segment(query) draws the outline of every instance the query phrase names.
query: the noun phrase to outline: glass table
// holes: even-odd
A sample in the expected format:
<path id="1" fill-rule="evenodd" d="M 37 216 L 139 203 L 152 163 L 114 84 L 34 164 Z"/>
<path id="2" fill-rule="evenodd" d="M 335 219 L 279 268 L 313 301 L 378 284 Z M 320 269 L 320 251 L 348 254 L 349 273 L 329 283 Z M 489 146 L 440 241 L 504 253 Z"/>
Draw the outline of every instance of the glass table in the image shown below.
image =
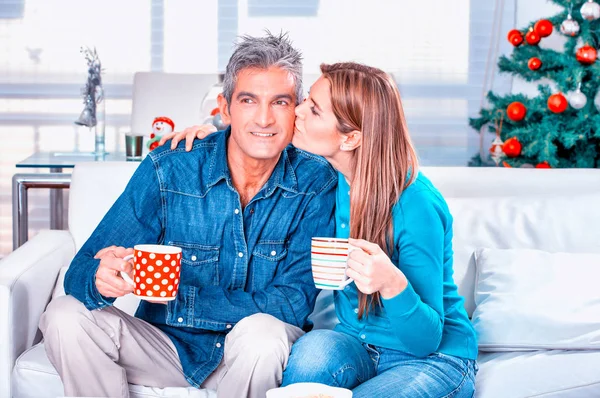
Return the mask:
<path id="1" fill-rule="evenodd" d="M 66 168 L 73 169 L 77 163 L 86 162 L 139 161 L 140 159 L 133 160 L 127 159 L 124 153 L 117 152 L 113 153 L 98 154 L 91 152 L 37 152 L 16 164 L 16 168 L 48 168 L 51 173 L 18 173 L 13 176 L 12 185 L 13 244 L 13 250 L 25 243 L 28 238 L 28 205 L 27 190 L 31 188 L 50 188 L 50 229 L 63 229 L 63 188 L 70 188 L 71 174 L 62 172 Z"/>
<path id="2" fill-rule="evenodd" d="M 37 152 L 16 164 L 16 167 L 21 168 L 56 168 L 60 169 L 65 168 L 73 168 L 76 163 L 94 161 L 98 162 L 105 161 L 127 161 L 125 154 L 120 152 L 114 153 L 96 154 L 92 152 Z"/>

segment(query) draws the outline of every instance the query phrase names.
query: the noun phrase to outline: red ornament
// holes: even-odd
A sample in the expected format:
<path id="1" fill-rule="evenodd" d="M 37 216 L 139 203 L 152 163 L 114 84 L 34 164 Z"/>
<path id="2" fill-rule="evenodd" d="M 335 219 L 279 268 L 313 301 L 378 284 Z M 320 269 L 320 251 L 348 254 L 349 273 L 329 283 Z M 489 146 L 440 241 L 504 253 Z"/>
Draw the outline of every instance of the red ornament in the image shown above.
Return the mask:
<path id="1" fill-rule="evenodd" d="M 596 61 L 597 55 L 597 50 L 593 47 L 589 45 L 585 45 L 577 50 L 576 55 L 576 60 L 583 64 L 588 65 L 592 64 Z"/>
<path id="2" fill-rule="evenodd" d="M 528 64 L 529 69 L 533 70 L 537 70 L 542 66 L 542 62 L 539 58 L 535 57 L 533 57 L 529 59 Z"/>
<path id="3" fill-rule="evenodd" d="M 509 157 L 516 157 L 520 155 L 521 153 L 522 145 L 515 137 L 507 139 L 504 143 L 503 148 L 502 148 L 505 154 Z"/>
<path id="4" fill-rule="evenodd" d="M 552 167 L 547 163 L 549 162 L 545 161 L 540 163 L 535 166 L 536 168 L 545 169 L 549 169 Z"/>
<path id="5" fill-rule="evenodd" d="M 517 47 L 522 43 L 524 39 L 522 34 L 519 30 L 515 29 L 514 29 L 510 31 L 509 31 L 507 36 L 508 40 L 513 46 Z"/>
<path id="6" fill-rule="evenodd" d="M 531 45 L 536 45 L 540 42 L 541 38 L 540 35 L 533 30 L 531 30 L 526 34 L 525 38 L 528 44 Z"/>
<path id="7" fill-rule="evenodd" d="M 518 102 L 514 102 L 510 104 L 509 104 L 507 108 L 507 117 L 513 121 L 517 122 L 523 120 L 526 114 L 527 109 L 526 108 L 522 103 Z"/>
<path id="8" fill-rule="evenodd" d="M 568 102 L 564 95 L 562 93 L 558 93 L 552 95 L 548 98 L 547 105 L 550 110 L 555 113 L 560 113 L 564 112 L 567 108 L 568 106 Z"/>
<path id="9" fill-rule="evenodd" d="M 534 26 L 534 29 L 537 34 L 541 37 L 545 37 L 549 36 L 552 32 L 553 31 L 553 27 L 552 23 L 548 20 L 542 19 L 543 20 L 539 20 Z"/>

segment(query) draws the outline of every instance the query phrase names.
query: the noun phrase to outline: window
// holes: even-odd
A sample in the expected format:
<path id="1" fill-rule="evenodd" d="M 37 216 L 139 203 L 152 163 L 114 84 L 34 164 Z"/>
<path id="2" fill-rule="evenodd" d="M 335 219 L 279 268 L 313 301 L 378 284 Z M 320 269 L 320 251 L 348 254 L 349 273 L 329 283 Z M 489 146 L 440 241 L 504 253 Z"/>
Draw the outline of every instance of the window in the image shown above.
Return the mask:
<path id="1" fill-rule="evenodd" d="M 79 51 L 81 46 L 97 47 L 104 69 L 103 77 L 107 99 L 107 150 L 122 150 L 124 132 L 129 129 L 132 75 L 137 71 L 158 71 L 188 73 L 215 73 L 223 70 L 231 53 L 233 40 L 240 34 L 261 35 L 266 28 L 274 32 L 287 31 L 297 47 L 303 51 L 305 62 L 305 91 L 318 76 L 320 63 L 353 60 L 379 67 L 393 74 L 398 82 L 411 132 L 423 165 L 464 165 L 478 151 L 479 137 L 468 127 L 467 117 L 478 112 L 493 24 L 495 0 L 430 0 L 426 2 L 377 0 L 364 1 L 354 0 L 208 0 L 202 1 L 166 0 L 106 0 L 99 2 L 88 0 L 0 0 L 0 154 L 0 256 L 12 251 L 11 176 L 18 172 L 47 172 L 43 170 L 17 170 L 14 165 L 36 151 L 92 151 L 94 143 L 91 132 L 72 123 L 83 109 L 81 90 L 86 78 L 86 63 Z M 48 226 L 48 192 L 34 189 L 30 194 L 30 237 Z M 513 26 L 514 0 L 504 0 L 503 32 Z"/>
<path id="2" fill-rule="evenodd" d="M 0 4 L 0 106 L 0 256 L 12 251 L 12 226 L 11 177 L 18 172 L 47 172 L 47 170 L 16 169 L 14 165 L 36 151 L 91 151 L 94 146 L 94 138 L 87 128 L 77 127 L 72 123 L 83 109 L 81 90 L 86 80 L 86 62 L 80 51 L 81 46 L 96 46 L 103 64 L 107 99 L 107 145 L 109 150 L 117 150 L 122 139 L 118 139 L 121 130 L 129 127 L 131 81 L 133 73 L 138 70 L 149 70 L 151 55 L 151 2 L 147 0 L 132 0 L 125 2 L 114 0 L 99 2 L 72 0 L 28 0 L 24 1 L 2 0 Z M 30 235 L 36 234 L 39 229 L 48 228 L 48 190 L 31 190 L 30 195 Z M 22 15 L 15 15 L 20 3 Z"/>

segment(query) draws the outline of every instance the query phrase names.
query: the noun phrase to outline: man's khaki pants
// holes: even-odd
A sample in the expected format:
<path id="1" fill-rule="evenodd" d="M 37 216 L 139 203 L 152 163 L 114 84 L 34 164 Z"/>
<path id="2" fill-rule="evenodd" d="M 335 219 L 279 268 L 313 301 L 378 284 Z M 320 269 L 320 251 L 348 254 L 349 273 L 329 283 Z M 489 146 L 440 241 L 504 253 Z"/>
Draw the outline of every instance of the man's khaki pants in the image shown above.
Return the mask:
<path id="1" fill-rule="evenodd" d="M 190 386 L 183 374 L 181 364 L 174 345 L 162 331 L 148 323 L 125 313 L 114 307 L 91 311 L 87 310 L 83 304 L 71 296 L 63 296 L 52 301 L 41 318 L 40 327 L 45 339 L 45 347 L 49 358 L 62 379 L 66 396 L 129 397 L 128 383 L 161 388 Z M 300 328 L 287 324 L 267 314 L 256 314 L 240 320 L 226 337 L 224 348 L 224 357 L 217 369 L 203 382 L 202 387 L 216 390 L 219 398 L 265 397 L 266 390 L 279 386 L 292 344 L 304 333 Z"/>

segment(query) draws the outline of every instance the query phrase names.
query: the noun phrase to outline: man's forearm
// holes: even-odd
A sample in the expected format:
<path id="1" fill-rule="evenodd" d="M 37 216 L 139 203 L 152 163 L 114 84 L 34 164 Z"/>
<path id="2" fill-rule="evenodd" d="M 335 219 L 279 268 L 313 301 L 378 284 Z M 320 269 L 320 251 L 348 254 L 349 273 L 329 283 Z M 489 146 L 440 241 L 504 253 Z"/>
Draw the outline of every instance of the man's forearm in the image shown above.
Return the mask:
<path id="1" fill-rule="evenodd" d="M 99 264 L 99 260 L 95 259 L 87 253 L 80 251 L 73 260 L 66 274 L 64 283 L 65 293 L 73 296 L 85 305 L 88 310 L 92 310 L 102 308 L 113 304 L 114 299 L 103 297 L 98 291 L 95 284 L 95 275 Z"/>

